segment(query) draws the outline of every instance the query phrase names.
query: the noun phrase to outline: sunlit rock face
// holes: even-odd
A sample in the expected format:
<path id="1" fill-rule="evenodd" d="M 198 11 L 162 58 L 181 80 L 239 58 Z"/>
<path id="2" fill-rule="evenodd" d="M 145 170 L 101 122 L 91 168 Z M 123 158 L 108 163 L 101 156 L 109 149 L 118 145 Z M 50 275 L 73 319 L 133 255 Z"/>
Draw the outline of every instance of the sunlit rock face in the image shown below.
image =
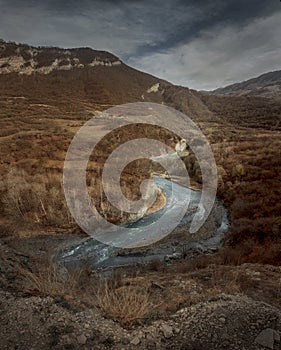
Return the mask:
<path id="1" fill-rule="evenodd" d="M 115 56 L 106 52 L 93 50 L 89 48 L 71 49 L 62 49 L 54 47 L 43 47 L 35 48 L 25 44 L 7 43 L 3 41 L 0 41 L 0 74 L 18 73 L 19 74 L 29 75 L 33 73 L 48 74 L 53 71 L 70 70 L 76 68 L 94 67 L 99 66 L 110 67 L 120 65 L 123 63 Z"/>
<path id="2" fill-rule="evenodd" d="M 178 155 L 182 156 L 186 156 L 189 155 L 188 147 L 186 139 L 182 139 L 178 142 L 177 143 L 175 147 L 175 151 L 179 154 Z"/>

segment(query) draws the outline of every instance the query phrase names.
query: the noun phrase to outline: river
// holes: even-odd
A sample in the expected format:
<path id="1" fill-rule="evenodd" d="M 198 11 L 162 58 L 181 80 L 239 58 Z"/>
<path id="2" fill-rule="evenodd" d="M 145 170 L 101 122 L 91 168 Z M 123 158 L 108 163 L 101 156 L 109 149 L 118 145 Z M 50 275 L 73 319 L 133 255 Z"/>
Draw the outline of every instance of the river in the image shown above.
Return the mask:
<path id="1" fill-rule="evenodd" d="M 60 266 L 68 268 L 81 266 L 85 264 L 95 270 L 107 270 L 116 267 L 144 264 L 154 260 L 159 260 L 168 263 L 186 257 L 191 257 L 198 254 L 213 252 L 218 248 L 228 228 L 229 223 L 227 216 L 227 211 L 220 201 L 216 200 L 212 211 L 208 219 L 201 229 L 195 234 L 190 234 L 188 229 L 191 222 L 200 202 L 201 192 L 173 183 L 173 196 L 172 193 L 172 182 L 167 179 L 156 177 L 154 179 L 155 185 L 163 191 L 166 197 L 166 203 L 164 207 L 156 212 L 152 213 L 132 222 L 127 223 L 122 225 L 134 230 L 134 234 L 143 230 L 163 216 L 168 221 L 172 217 L 184 198 L 188 196 L 190 200 L 188 210 L 177 227 L 171 232 L 169 236 L 157 243 L 146 247 L 130 249 L 124 249 L 104 244 L 91 237 L 79 239 L 66 244 L 58 249 L 56 259 Z"/>

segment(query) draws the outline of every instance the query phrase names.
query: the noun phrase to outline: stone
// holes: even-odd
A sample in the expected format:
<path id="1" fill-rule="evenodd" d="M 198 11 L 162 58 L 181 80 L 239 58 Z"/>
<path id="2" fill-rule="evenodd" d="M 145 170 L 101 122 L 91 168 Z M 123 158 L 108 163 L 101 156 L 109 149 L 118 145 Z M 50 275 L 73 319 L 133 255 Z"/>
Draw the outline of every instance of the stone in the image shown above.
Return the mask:
<path id="1" fill-rule="evenodd" d="M 137 336 L 135 337 L 131 340 L 131 344 L 134 345 L 138 345 L 140 342 L 140 338 Z"/>
<path id="2" fill-rule="evenodd" d="M 86 344 L 87 340 L 86 336 L 83 334 L 77 337 L 77 339 L 78 343 L 82 345 Z"/>
<path id="3" fill-rule="evenodd" d="M 256 337 L 255 342 L 258 344 L 269 349 L 271 349 L 273 350 L 274 346 L 274 330 L 269 328 L 265 329 L 259 333 L 260 334 Z"/>
<path id="4" fill-rule="evenodd" d="M 164 324 L 163 324 L 161 328 L 161 329 L 163 333 L 165 338 L 171 338 L 173 335 L 173 330 L 171 326 Z"/>

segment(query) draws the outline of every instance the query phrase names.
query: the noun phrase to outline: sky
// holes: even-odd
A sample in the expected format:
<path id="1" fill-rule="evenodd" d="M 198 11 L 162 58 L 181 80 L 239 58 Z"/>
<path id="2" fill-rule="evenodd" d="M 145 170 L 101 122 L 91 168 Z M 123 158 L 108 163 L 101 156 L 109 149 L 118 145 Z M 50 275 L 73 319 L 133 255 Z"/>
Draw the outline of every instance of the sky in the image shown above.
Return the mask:
<path id="1" fill-rule="evenodd" d="M 199 90 L 210 90 L 254 77 L 266 72 L 281 69 L 281 0 L 110 0 L 0 0 L 0 39 L 38 46 L 91 47 L 97 50 L 106 50 L 116 55 L 126 64 L 176 84 Z"/>

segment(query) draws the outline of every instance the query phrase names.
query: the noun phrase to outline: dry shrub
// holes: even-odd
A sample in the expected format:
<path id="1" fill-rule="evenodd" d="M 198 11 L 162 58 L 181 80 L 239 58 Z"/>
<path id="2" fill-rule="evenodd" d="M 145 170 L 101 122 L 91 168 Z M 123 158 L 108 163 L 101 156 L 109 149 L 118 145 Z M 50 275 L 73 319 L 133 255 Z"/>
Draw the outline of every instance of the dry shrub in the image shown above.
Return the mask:
<path id="1" fill-rule="evenodd" d="M 141 323 L 150 310 L 149 294 L 147 290 L 139 290 L 138 288 L 131 286 L 125 286 L 117 288 L 116 289 L 111 287 L 108 282 L 104 282 L 101 286 L 97 292 L 97 299 L 98 305 L 103 311 L 107 317 L 120 322 L 123 326 L 130 327 L 134 324 Z"/>
<path id="2" fill-rule="evenodd" d="M 228 271 L 223 269 L 217 268 L 215 268 L 212 272 L 210 283 L 210 287 L 205 291 L 205 297 L 212 297 L 222 293 L 233 294 L 239 293 L 241 290 L 241 288 L 239 280 L 239 271 Z"/>
<path id="3" fill-rule="evenodd" d="M 22 268 L 21 273 L 25 281 L 26 286 L 25 291 L 30 295 L 39 295 L 50 296 L 61 299 L 70 306 L 73 305 L 81 307 L 85 305 L 93 307 L 99 307 L 107 317 L 119 322 L 122 326 L 130 328 L 132 325 L 141 323 L 151 310 L 151 304 L 149 300 L 149 293 L 147 288 L 136 285 L 128 285 L 117 276 L 105 281 L 99 277 L 94 275 L 89 276 L 89 271 L 85 268 L 67 271 L 62 273 L 50 261 L 41 265 L 36 266 L 33 272 Z"/>
<path id="4" fill-rule="evenodd" d="M 239 247 L 226 245 L 219 250 L 218 255 L 221 264 L 224 265 L 234 266 L 238 266 L 246 262 L 250 255 L 255 245 L 255 240 L 254 240 L 250 238 L 249 239 L 242 241 L 239 245 Z"/>
<path id="5" fill-rule="evenodd" d="M 147 264 L 147 267 L 146 265 L 148 271 L 162 271 L 164 267 L 163 263 L 162 261 L 158 259 L 155 259 L 151 261 Z"/>
<path id="6" fill-rule="evenodd" d="M 73 224 L 72 218 L 68 210 L 65 200 L 62 187 L 61 175 L 42 174 L 33 176 L 22 170 L 15 168 L 13 168 L 4 179 L 1 187 L 3 193 L 2 204 L 5 215 L 18 224 L 27 223 L 58 226 Z"/>
<path id="7" fill-rule="evenodd" d="M 55 265 L 49 263 L 44 266 L 40 268 L 33 272 L 28 270 L 22 269 L 21 273 L 24 278 L 26 282 L 27 290 L 30 293 L 39 293 L 45 295 L 56 297 L 74 297 L 80 291 L 82 286 L 81 281 L 83 277 L 83 273 L 82 270 L 77 270 L 69 271 L 63 275 L 59 273 Z"/>
<path id="8" fill-rule="evenodd" d="M 218 254 L 221 261 L 221 264 L 226 265 L 238 266 L 244 263 L 256 262 L 261 264 L 280 265 L 281 253 L 281 245 L 280 240 L 274 240 L 269 237 L 261 242 L 260 243 L 257 239 L 249 238 L 240 242 L 236 245 L 232 246 L 225 246 L 221 248 Z"/>
<path id="9" fill-rule="evenodd" d="M 217 264 L 220 263 L 220 257 L 216 254 L 203 254 L 194 257 L 185 259 L 175 264 L 174 265 L 173 269 L 178 273 L 187 273 L 192 272 L 198 270 L 204 269 L 213 264 Z"/>

